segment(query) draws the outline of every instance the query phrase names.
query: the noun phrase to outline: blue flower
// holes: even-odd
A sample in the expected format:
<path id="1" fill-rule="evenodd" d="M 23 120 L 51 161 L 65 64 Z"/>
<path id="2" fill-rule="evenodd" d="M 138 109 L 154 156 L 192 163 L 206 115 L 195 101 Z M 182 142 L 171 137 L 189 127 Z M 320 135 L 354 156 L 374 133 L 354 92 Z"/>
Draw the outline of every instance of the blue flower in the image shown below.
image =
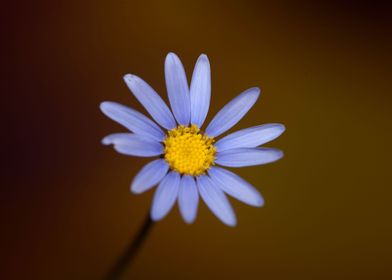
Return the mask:
<path id="1" fill-rule="evenodd" d="M 211 90 L 211 77 L 209 60 L 203 53 L 197 60 L 189 88 L 183 65 L 175 53 L 168 53 L 165 62 L 165 79 L 171 110 L 153 88 L 140 78 L 130 74 L 124 76 L 125 82 L 136 98 L 144 107 L 154 121 L 141 113 L 115 102 L 102 102 L 100 108 L 105 115 L 128 129 L 132 133 L 117 133 L 106 136 L 102 141 L 106 146 L 112 144 L 117 152 L 127 155 L 142 157 L 159 157 L 143 167 L 135 177 L 131 185 L 131 191 L 138 194 L 146 191 L 158 185 L 154 195 L 151 211 L 151 218 L 155 221 L 163 219 L 178 200 L 180 212 L 185 222 L 192 223 L 196 218 L 200 195 L 211 211 L 225 224 L 231 226 L 236 226 L 236 216 L 227 198 L 227 194 L 249 205 L 259 207 L 263 206 L 264 200 L 258 191 L 250 184 L 232 172 L 216 165 L 227 167 L 241 167 L 265 164 L 276 161 L 283 156 L 282 150 L 258 147 L 281 135 L 286 128 L 281 124 L 266 124 L 243 129 L 216 140 L 220 136 L 234 126 L 254 105 L 260 94 L 260 88 L 250 88 L 233 99 L 220 110 L 205 129 L 205 131 L 200 130 L 204 123 L 209 109 Z"/>

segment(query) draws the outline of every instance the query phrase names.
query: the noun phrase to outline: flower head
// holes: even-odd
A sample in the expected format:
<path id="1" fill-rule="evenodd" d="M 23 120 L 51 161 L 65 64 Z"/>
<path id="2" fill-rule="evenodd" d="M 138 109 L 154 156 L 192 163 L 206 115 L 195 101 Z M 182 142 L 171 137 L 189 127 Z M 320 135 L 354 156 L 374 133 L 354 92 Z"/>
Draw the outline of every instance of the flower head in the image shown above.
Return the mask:
<path id="1" fill-rule="evenodd" d="M 171 169 L 176 171 L 181 174 L 186 175 L 198 176 L 205 173 L 214 163 L 216 149 L 213 144 L 214 138 L 201 133 L 199 128 L 193 124 L 191 126 L 185 127 L 181 125 L 169 131 L 167 136 L 164 141 L 165 150 L 164 151 L 164 157 Z"/>
<path id="2" fill-rule="evenodd" d="M 183 65 L 175 53 L 168 53 L 165 62 L 165 79 L 171 110 L 167 106 L 160 96 L 145 82 L 137 76 L 128 74 L 124 76 L 124 80 L 138 101 L 142 104 L 153 120 L 135 110 L 114 102 L 102 102 L 100 107 L 105 115 L 127 128 L 132 133 L 117 133 L 106 136 L 102 141 L 105 145 L 112 144 L 117 152 L 127 155 L 142 157 L 159 157 L 143 167 L 135 177 L 131 185 L 131 192 L 141 193 L 150 189 L 157 185 L 151 209 L 152 220 L 159 220 L 165 217 L 177 201 L 184 220 L 191 224 L 196 218 L 200 195 L 209 208 L 221 221 L 230 226 L 236 225 L 236 216 L 225 194 L 227 194 L 247 204 L 259 207 L 264 204 L 263 198 L 253 186 L 232 172 L 216 165 L 228 167 L 242 167 L 269 163 L 280 159 L 284 154 L 278 149 L 258 147 L 280 136 L 286 128 L 280 124 L 266 124 L 243 129 L 216 140 L 221 135 L 234 126 L 250 109 L 259 97 L 260 88 L 250 88 L 233 99 L 220 110 L 205 129 L 201 130 L 208 112 L 211 93 L 210 65 L 206 55 L 201 55 L 197 61 L 189 88 Z"/>

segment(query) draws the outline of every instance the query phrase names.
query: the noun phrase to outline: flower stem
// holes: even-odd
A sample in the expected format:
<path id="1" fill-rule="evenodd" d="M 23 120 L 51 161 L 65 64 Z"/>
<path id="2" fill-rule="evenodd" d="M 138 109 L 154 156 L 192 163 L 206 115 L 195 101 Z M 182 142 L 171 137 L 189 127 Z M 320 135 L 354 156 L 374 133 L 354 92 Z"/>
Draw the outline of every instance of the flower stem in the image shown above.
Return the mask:
<path id="1" fill-rule="evenodd" d="M 123 254 L 117 261 L 109 272 L 105 279 L 110 280 L 114 280 L 121 279 L 122 275 L 128 266 L 132 265 L 132 264 L 140 249 L 143 243 L 147 237 L 154 223 L 151 219 L 149 213 L 145 219 L 144 223 L 139 230 L 137 234 L 133 240 Z"/>

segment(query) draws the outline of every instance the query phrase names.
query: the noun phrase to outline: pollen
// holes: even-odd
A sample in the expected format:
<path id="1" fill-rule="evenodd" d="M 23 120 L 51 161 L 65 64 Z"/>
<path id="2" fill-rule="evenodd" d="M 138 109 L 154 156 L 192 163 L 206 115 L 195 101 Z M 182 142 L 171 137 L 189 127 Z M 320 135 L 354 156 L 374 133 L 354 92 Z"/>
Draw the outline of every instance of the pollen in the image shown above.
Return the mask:
<path id="1" fill-rule="evenodd" d="M 164 157 L 171 169 L 183 174 L 197 176 L 204 173 L 214 164 L 216 148 L 213 146 L 214 141 L 213 137 L 210 137 L 201 133 L 200 129 L 195 124 L 189 127 L 181 126 L 181 125 L 169 131 L 164 141 L 165 148 Z"/>

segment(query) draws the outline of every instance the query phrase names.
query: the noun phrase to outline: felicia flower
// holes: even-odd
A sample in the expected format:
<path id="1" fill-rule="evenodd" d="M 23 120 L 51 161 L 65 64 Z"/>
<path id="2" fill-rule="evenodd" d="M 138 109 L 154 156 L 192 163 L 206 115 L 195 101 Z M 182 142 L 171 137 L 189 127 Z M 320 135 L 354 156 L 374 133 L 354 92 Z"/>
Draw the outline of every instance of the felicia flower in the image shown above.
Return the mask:
<path id="1" fill-rule="evenodd" d="M 155 90 L 139 77 L 129 74 L 124 76 L 125 82 L 136 98 L 144 107 L 154 120 L 132 109 L 113 102 L 103 102 L 100 107 L 104 114 L 131 131 L 131 133 L 117 133 L 109 135 L 101 141 L 106 145 L 113 144 L 116 151 L 122 154 L 140 157 L 159 157 L 143 167 L 136 176 L 131 185 L 131 191 L 138 194 L 146 191 L 158 185 L 154 195 L 151 211 L 151 218 L 155 221 L 164 219 L 177 200 L 183 220 L 191 224 L 196 218 L 200 195 L 208 207 L 223 223 L 233 227 L 236 223 L 236 217 L 227 197 L 227 194 L 249 205 L 260 207 L 265 203 L 258 191 L 250 184 L 232 172 L 216 165 L 227 167 L 241 167 L 265 164 L 278 160 L 284 155 L 277 149 L 258 147 L 280 136 L 286 128 L 280 124 L 266 124 L 240 130 L 217 140 L 217 138 L 234 126 L 254 105 L 260 94 L 260 88 L 250 88 L 233 99 L 219 111 L 205 129 L 201 130 L 209 109 L 211 90 L 210 64 L 206 55 L 202 54 L 197 60 L 189 88 L 183 65 L 175 53 L 168 53 L 165 62 L 165 77 L 168 96 L 172 112 Z"/>

